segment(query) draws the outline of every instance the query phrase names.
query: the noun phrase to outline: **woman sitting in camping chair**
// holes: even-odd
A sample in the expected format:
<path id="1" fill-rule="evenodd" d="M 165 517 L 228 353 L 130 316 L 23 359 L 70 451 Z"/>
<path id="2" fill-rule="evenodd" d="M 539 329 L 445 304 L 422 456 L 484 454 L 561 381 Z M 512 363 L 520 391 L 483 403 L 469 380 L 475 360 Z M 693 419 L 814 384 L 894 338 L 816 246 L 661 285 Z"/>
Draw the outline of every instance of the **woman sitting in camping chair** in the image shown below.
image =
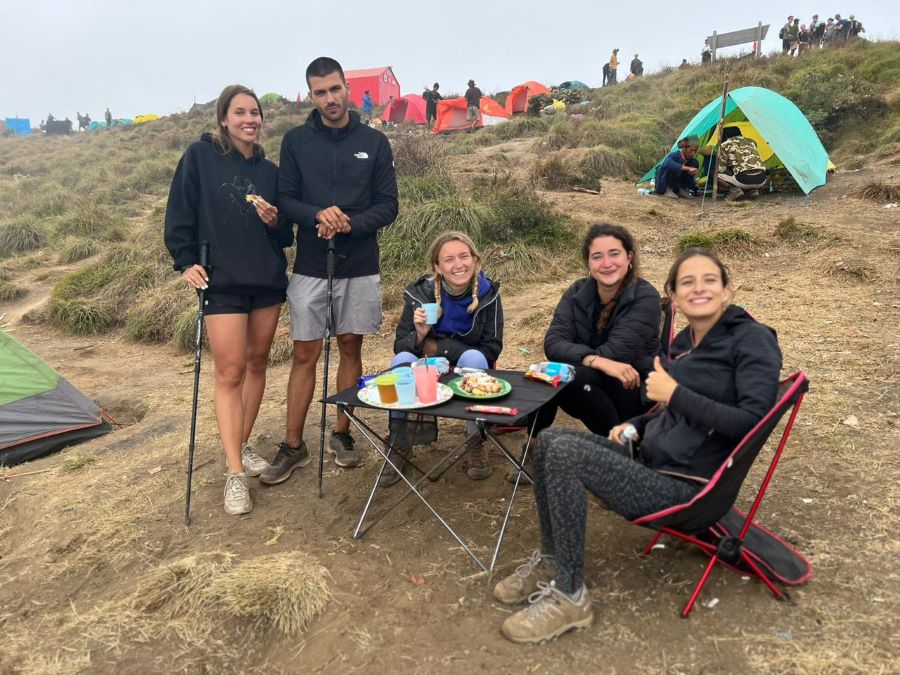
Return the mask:
<path id="1" fill-rule="evenodd" d="M 646 396 L 659 405 L 652 411 L 614 427 L 606 438 L 569 429 L 551 428 L 539 435 L 534 458 L 534 490 L 541 531 L 541 546 L 529 561 L 495 586 L 494 597 L 508 605 L 530 600 L 530 606 L 506 618 L 501 632 L 513 642 L 540 642 L 593 623 L 593 607 L 582 578 L 583 566 L 587 489 L 610 509 L 631 520 L 689 501 L 709 480 L 733 448 L 769 411 L 776 399 L 782 358 L 773 329 L 757 322 L 742 308 L 729 305 L 732 298 L 727 269 L 715 255 L 704 249 L 690 249 L 681 254 L 670 270 L 664 288 L 688 322 L 662 360 L 658 356 L 646 382 Z M 640 443 L 635 453 L 626 442 Z"/>

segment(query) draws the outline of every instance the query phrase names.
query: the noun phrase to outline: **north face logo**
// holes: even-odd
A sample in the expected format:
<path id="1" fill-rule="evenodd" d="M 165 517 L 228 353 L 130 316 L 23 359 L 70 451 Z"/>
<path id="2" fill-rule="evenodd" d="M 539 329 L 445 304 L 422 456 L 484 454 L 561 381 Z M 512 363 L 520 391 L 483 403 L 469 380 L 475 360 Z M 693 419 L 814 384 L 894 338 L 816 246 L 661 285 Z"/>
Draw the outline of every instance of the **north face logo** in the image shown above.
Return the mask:
<path id="1" fill-rule="evenodd" d="M 358 159 L 368 159 L 369 157 L 367 153 L 362 151 L 354 154 L 354 156 Z"/>

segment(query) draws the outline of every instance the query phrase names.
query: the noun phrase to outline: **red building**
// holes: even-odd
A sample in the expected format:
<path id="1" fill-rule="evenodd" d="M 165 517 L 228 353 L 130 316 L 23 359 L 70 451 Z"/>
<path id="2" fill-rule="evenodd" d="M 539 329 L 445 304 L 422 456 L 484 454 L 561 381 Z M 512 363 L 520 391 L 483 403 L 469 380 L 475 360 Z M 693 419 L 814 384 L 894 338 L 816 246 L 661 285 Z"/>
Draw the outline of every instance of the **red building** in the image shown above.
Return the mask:
<path id="1" fill-rule="evenodd" d="M 350 99 L 357 107 L 362 107 L 362 99 L 364 92 L 368 90 L 375 105 L 385 105 L 392 95 L 395 99 L 400 97 L 400 86 L 390 66 L 382 67 L 358 70 L 345 70 L 345 78 L 350 87 Z"/>

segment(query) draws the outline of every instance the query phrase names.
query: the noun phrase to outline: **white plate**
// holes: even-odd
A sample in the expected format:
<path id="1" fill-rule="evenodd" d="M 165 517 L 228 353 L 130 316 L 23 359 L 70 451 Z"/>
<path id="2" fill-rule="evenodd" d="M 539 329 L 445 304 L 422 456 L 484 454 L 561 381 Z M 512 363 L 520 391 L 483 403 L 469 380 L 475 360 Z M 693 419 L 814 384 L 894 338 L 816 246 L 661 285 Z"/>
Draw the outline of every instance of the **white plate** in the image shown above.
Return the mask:
<path id="1" fill-rule="evenodd" d="M 422 403 L 417 400 L 414 404 L 402 405 L 398 403 L 386 404 L 382 403 L 378 394 L 377 387 L 374 383 L 369 383 L 363 389 L 359 390 L 357 395 L 360 400 L 368 405 L 380 408 L 392 410 L 404 410 L 424 408 L 436 406 L 449 400 L 453 397 L 453 391 L 446 385 L 442 383 L 437 383 L 437 400 L 430 403 Z"/>

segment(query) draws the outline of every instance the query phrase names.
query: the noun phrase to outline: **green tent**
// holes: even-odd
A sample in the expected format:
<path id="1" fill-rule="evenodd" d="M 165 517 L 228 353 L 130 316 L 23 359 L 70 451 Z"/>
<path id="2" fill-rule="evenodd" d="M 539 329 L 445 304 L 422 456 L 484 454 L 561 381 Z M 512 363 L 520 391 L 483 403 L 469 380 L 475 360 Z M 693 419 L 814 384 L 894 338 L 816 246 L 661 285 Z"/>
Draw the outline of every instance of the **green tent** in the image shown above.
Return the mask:
<path id="1" fill-rule="evenodd" d="M 5 332 L 0 331 L 0 465 L 11 465 L 20 463 L 109 432 L 112 428 L 102 417 L 100 408 L 86 397 L 48 365 Z"/>
<path id="2" fill-rule="evenodd" d="M 284 98 L 279 94 L 272 92 L 270 92 L 260 97 L 260 103 L 265 104 L 272 104 L 281 102 Z"/>
<path id="3" fill-rule="evenodd" d="M 833 168 L 826 151 L 808 120 L 792 101 L 771 90 L 758 87 L 744 87 L 728 93 L 725 110 L 725 122 L 740 124 L 743 134 L 756 140 L 766 167 L 770 169 L 784 167 L 806 194 L 825 183 L 827 171 Z M 696 134 L 701 140 L 701 146 L 707 143 L 714 132 L 721 113 L 722 97 L 720 96 L 697 113 L 678 138 Z M 661 160 L 638 182 L 645 182 L 654 177 Z"/>

